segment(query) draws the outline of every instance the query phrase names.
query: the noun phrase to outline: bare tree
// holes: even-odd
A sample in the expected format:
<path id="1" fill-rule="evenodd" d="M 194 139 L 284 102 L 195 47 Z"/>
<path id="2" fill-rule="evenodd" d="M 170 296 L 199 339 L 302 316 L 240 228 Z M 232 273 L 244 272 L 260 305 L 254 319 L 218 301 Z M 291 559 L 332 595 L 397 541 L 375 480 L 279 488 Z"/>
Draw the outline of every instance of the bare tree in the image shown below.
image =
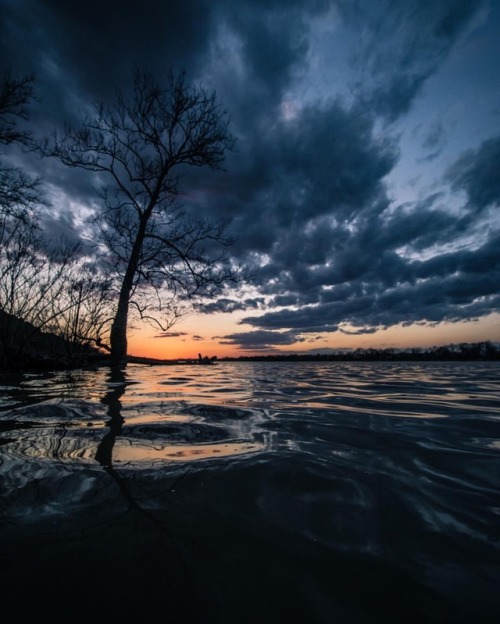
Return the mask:
<path id="1" fill-rule="evenodd" d="M 74 249 L 67 249 L 62 253 L 58 252 L 57 257 L 49 254 L 40 245 L 40 232 L 34 222 L 25 223 L 17 221 L 20 227 L 14 231 L 0 251 L 0 350 L 3 354 L 4 364 L 14 360 L 36 342 L 41 331 L 48 330 L 55 317 L 65 311 L 70 305 L 66 295 L 70 281 L 70 269 L 74 261 Z"/>
<path id="2" fill-rule="evenodd" d="M 112 303 L 113 299 L 110 280 L 93 264 L 89 264 L 86 259 L 73 256 L 72 262 L 67 266 L 64 275 L 64 285 L 58 297 L 51 298 L 50 315 L 44 329 L 49 332 L 62 338 L 64 342 L 66 361 L 70 363 L 83 361 L 91 352 L 88 346 L 95 346 L 101 348 L 108 338 L 109 328 L 112 317 Z"/>
<path id="3" fill-rule="evenodd" d="M 0 145 L 3 151 L 0 163 L 0 365 L 9 366 L 29 351 L 34 352 L 50 340 L 41 332 L 53 332 L 61 338 L 58 344 L 69 352 L 84 343 L 89 344 L 91 334 L 95 340 L 109 319 L 108 295 L 109 289 L 108 280 L 94 272 L 84 271 L 85 263 L 78 246 L 58 245 L 47 246 L 37 218 L 36 210 L 43 202 L 39 180 L 31 177 L 17 167 L 8 164 L 9 152 L 18 149 L 32 149 L 31 133 L 23 124 L 28 119 L 27 108 L 33 97 L 33 80 L 32 76 L 16 77 L 9 73 L 0 80 Z"/>
<path id="4" fill-rule="evenodd" d="M 110 281 L 87 266 L 87 262 L 80 254 L 79 246 L 57 245 L 48 248 L 41 231 L 34 221 L 20 219 L 14 216 L 6 223 L 0 254 L 0 365 L 5 366 L 27 355 L 35 358 L 42 357 L 50 345 L 49 333 L 58 337 L 56 358 L 61 362 L 71 363 L 90 353 L 88 346 L 94 344 L 99 346 L 99 335 L 106 336 L 110 318 Z"/>
<path id="5" fill-rule="evenodd" d="M 7 149 L 27 146 L 30 140 L 30 133 L 19 126 L 27 119 L 27 107 L 33 97 L 33 80 L 31 76 L 17 77 L 7 72 L 0 81 L 0 142 L 2 159 L 0 161 L 0 353 L 4 361 L 13 348 L 17 348 L 16 339 L 20 337 L 13 330 L 17 319 L 13 317 L 10 310 L 14 306 L 10 294 L 15 291 L 14 285 L 18 283 L 21 272 L 19 264 L 23 265 L 29 249 L 38 234 L 38 229 L 33 217 L 33 209 L 40 199 L 38 188 L 38 180 L 28 177 L 19 168 L 6 164 L 5 153 Z M 22 334 L 26 334 L 27 326 L 24 326 Z M 18 323 L 17 326 L 20 331 L 23 325 Z"/>
<path id="6" fill-rule="evenodd" d="M 7 146 L 16 147 L 25 147 L 31 144 L 31 133 L 25 128 L 19 126 L 28 119 L 27 108 L 33 97 L 33 76 L 27 76 L 17 77 L 7 72 L 0 81 L 0 146 L 3 146 L 0 154 L 4 155 L 4 151 Z M 27 213 L 32 206 L 40 201 L 40 195 L 38 191 L 38 180 L 27 176 L 19 168 L 6 165 L 3 159 L 0 163 L 0 236 L 5 230 L 6 220 L 13 215 L 26 218 L 30 216 Z"/>
<path id="7" fill-rule="evenodd" d="M 111 329 L 110 344 L 113 365 L 126 364 L 127 348 L 127 327 L 130 307 L 134 306 L 140 316 L 165 327 L 158 314 L 151 314 L 151 294 L 156 302 L 155 312 L 164 311 L 166 302 L 206 294 L 234 277 L 234 273 L 223 261 L 223 247 L 231 243 L 226 234 L 226 224 L 189 219 L 175 203 L 179 192 L 179 176 L 186 167 L 201 167 L 220 168 L 226 151 L 233 146 L 226 115 L 219 107 L 215 95 L 187 84 L 185 72 L 169 73 L 164 84 L 160 84 L 149 74 L 136 71 L 130 95 L 119 91 L 113 106 L 98 104 L 94 118 L 85 117 L 79 129 L 68 128 L 62 137 L 55 135 L 43 145 L 42 154 L 56 157 L 66 165 L 103 174 L 103 210 L 98 216 L 102 237 L 120 279 L 118 302 Z"/>
<path id="8" fill-rule="evenodd" d="M 7 71 L 0 82 L 0 144 L 6 145 L 15 143 L 25 145 L 29 143 L 31 136 L 29 131 L 18 126 L 21 120 L 27 121 L 28 117 L 27 107 L 34 96 L 33 84 L 34 80 L 32 75 L 17 77 Z"/>

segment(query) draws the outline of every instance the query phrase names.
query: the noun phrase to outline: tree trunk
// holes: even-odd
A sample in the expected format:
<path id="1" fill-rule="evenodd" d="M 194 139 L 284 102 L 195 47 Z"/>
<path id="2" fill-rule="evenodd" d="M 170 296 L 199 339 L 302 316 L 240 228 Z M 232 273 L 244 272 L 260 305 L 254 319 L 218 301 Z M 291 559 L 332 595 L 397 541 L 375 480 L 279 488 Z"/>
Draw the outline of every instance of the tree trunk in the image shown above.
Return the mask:
<path id="1" fill-rule="evenodd" d="M 122 367 L 126 365 L 127 361 L 127 326 L 128 316 L 129 294 L 122 288 L 115 317 L 112 324 L 110 337 L 111 357 L 111 365 L 114 367 Z"/>
<path id="2" fill-rule="evenodd" d="M 120 291 L 117 309 L 112 325 L 110 337 L 111 357 L 111 366 L 120 368 L 126 366 L 127 362 L 127 329 L 129 304 L 134 280 L 144 239 L 147 224 L 154 206 L 156 203 L 152 200 L 150 205 L 140 218 L 140 223 L 136 237 L 125 273 Z"/>

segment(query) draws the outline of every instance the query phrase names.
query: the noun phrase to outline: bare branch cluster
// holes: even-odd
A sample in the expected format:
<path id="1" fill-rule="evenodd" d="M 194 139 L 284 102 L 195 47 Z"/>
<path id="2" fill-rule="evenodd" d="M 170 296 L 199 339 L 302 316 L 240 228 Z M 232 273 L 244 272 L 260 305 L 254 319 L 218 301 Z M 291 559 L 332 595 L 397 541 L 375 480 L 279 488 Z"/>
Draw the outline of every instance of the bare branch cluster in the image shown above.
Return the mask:
<path id="1" fill-rule="evenodd" d="M 187 167 L 221 168 L 225 153 L 235 143 L 229 131 L 227 114 L 218 106 L 215 94 L 187 84 L 185 72 L 170 72 L 162 85 L 148 73 L 136 71 L 130 93 L 118 91 L 113 105 L 97 104 L 93 117 L 85 117 L 78 128 L 67 127 L 64 136 L 54 135 L 45 141 L 41 149 L 42 154 L 55 157 L 68 166 L 102 174 L 103 196 L 102 210 L 94 219 L 107 250 L 110 272 L 120 277 L 119 299 L 111 333 L 111 348 L 119 364 L 126 358 L 126 335 L 129 309 L 137 312 L 141 319 L 148 319 L 162 327 L 169 326 L 170 321 L 164 322 L 158 317 L 168 308 L 170 319 L 176 319 L 178 312 L 174 301 L 188 301 L 197 296 L 208 296 L 236 276 L 226 261 L 224 249 L 232 242 L 226 233 L 227 223 L 215 223 L 186 216 L 177 204 L 180 176 Z"/>
<path id="2" fill-rule="evenodd" d="M 7 73 L 0 82 L 0 144 L 7 145 L 15 143 L 20 144 L 27 144 L 31 137 L 31 133 L 24 129 L 19 129 L 19 120 L 27 120 L 28 116 L 27 109 L 27 104 L 32 100 L 34 95 L 33 84 L 34 79 L 32 75 L 17 77 L 10 73 Z"/>
<path id="3" fill-rule="evenodd" d="M 98 235 L 96 243 L 104 253 L 98 264 L 85 262 L 78 248 L 61 248 L 53 252 L 44 247 L 34 208 L 42 202 L 39 182 L 15 167 L 0 166 L 0 329 L 1 353 L 10 353 L 23 342 L 28 326 L 17 325 L 23 336 L 8 331 L 10 319 L 21 318 L 35 331 L 42 329 L 63 337 L 69 350 L 90 343 L 110 350 L 114 363 L 124 363 L 127 355 L 127 328 L 129 313 L 164 330 L 172 326 L 196 297 L 214 295 L 224 284 L 239 279 L 226 258 L 226 249 L 232 243 L 226 222 L 197 218 L 182 210 L 178 202 L 181 177 L 188 167 L 221 169 L 225 153 L 234 143 L 226 113 L 219 106 L 215 94 L 187 83 L 185 72 L 169 72 L 162 84 L 146 72 L 135 71 L 130 91 L 117 91 L 114 104 L 96 104 L 93 115 L 84 117 L 78 127 L 66 127 L 62 135 L 56 133 L 35 145 L 22 123 L 27 119 L 27 106 L 33 97 L 33 78 L 29 76 L 18 78 L 8 74 L 0 84 L 0 145 L 36 149 L 41 155 L 54 157 L 67 166 L 98 174 L 102 190 L 102 204 L 92 223 Z"/>
<path id="4" fill-rule="evenodd" d="M 118 90 L 114 105 L 96 104 L 94 117 L 84 117 L 80 128 L 67 127 L 63 137 L 56 133 L 42 145 L 42 154 L 59 158 L 65 165 L 107 174 L 111 183 L 107 188 L 108 195 L 113 195 L 116 209 L 126 205 L 133 206 L 139 215 L 156 206 L 170 203 L 171 197 L 178 189 L 178 176 L 172 171 L 183 165 L 217 168 L 222 164 L 225 151 L 233 146 L 234 141 L 228 130 L 228 121 L 224 112 L 217 104 L 215 93 L 207 94 L 202 88 L 187 86 L 185 72 L 169 73 L 163 87 L 148 73 L 136 71 L 131 95 Z"/>
<path id="5" fill-rule="evenodd" d="M 19 127 L 19 122 L 27 119 L 27 105 L 33 97 L 33 76 L 16 77 L 8 72 L 0 82 L 0 145 L 7 146 L 26 146 L 30 144 L 31 134 L 28 130 Z M 6 165 L 2 160 L 0 164 L 0 220 L 15 213 L 19 215 L 40 201 L 39 180 L 31 178 L 18 168 Z M 0 231 L 2 226 L 0 222 Z"/>
<path id="6" fill-rule="evenodd" d="M 110 308 L 109 295 L 109 281 L 91 269 L 82 258 L 78 246 L 54 245 L 49 249 L 45 243 L 36 216 L 36 207 L 43 203 L 39 180 L 31 178 L 18 168 L 6 166 L 0 161 L 0 364 L 4 366 L 19 360 L 19 356 L 37 348 L 43 342 L 44 332 L 52 332 L 64 339 L 60 343 L 67 353 L 58 353 L 58 358 L 70 360 L 79 348 L 109 331 Z M 7 145 L 29 145 L 31 133 L 17 128 L 17 121 L 27 119 L 26 107 L 32 95 L 32 77 L 13 78 L 9 73 L 0 84 L 0 143 Z"/>

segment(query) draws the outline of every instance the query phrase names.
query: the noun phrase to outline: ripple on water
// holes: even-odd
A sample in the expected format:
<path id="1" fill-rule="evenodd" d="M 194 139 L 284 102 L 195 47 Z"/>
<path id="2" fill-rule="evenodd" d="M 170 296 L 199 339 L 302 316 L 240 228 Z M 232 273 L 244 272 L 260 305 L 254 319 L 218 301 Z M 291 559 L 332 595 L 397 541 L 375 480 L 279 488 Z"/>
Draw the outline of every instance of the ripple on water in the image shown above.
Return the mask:
<path id="1" fill-rule="evenodd" d="M 97 463 L 100 451 L 105 446 L 110 447 L 108 464 L 119 463 L 140 469 L 161 462 L 190 462 L 223 457 L 240 456 L 265 450 L 267 442 L 258 425 L 264 419 L 258 410 L 234 409 L 222 406 L 173 404 L 156 400 L 139 404 L 130 403 L 117 414 L 109 413 L 103 404 L 79 400 L 50 400 L 4 412 L 0 421 L 0 433 L 2 437 L 2 458 L 8 458 L 10 474 L 16 469 L 15 463 L 36 458 L 40 468 L 44 462 L 64 462 Z"/>
<path id="2" fill-rule="evenodd" d="M 118 471 L 127 474 L 136 473 L 158 479 L 158 469 L 187 470 L 196 464 L 238 460 L 268 449 L 268 438 L 261 428 L 262 414 L 257 410 L 233 409 L 222 406 L 177 404 L 145 401 L 137 410 L 133 402 L 128 404 L 126 409 L 111 413 L 104 404 L 81 400 L 49 400 L 32 405 L 26 405 L 3 413 L 0 422 L 0 477 L 3 498 L 2 515 L 11 519 L 30 518 L 34 521 L 87 507 L 87 511 L 103 498 L 97 492 L 92 499 L 91 488 L 103 486 L 98 476 L 103 468 L 118 479 Z M 69 484 L 74 495 L 68 497 Z"/>
<path id="3" fill-rule="evenodd" d="M 164 594 L 163 570 L 173 551 L 162 547 L 165 533 L 180 535 L 179 544 L 194 544 L 192 556 L 182 561 L 190 579 L 200 578 L 225 608 L 231 598 L 231 616 L 243 605 L 255 605 L 250 621 L 258 621 L 261 609 L 272 605 L 277 622 L 286 603 L 295 614 L 295 599 L 308 607 L 294 621 L 331 621 L 396 622 L 413 613 L 412 622 L 456 622 L 463 611 L 465 621 L 484 622 L 475 613 L 498 610 L 500 441 L 500 365 L 475 363 L 469 365 L 393 363 L 223 363 L 213 367 L 129 367 L 117 376 L 106 370 L 34 376 L 15 382 L 3 379 L 0 396 L 0 503 L 2 547 L 8 545 L 22 587 L 33 564 L 35 546 L 40 569 L 32 574 L 30 588 L 44 577 L 48 551 L 62 575 L 67 576 L 68 535 L 79 560 L 87 554 L 92 575 L 102 551 L 114 548 L 108 561 L 120 561 L 120 578 L 137 578 L 147 560 L 151 573 L 147 585 L 161 598 Z M 390 607 L 395 596 L 404 596 L 404 608 Z M 92 577 L 87 572 L 77 579 L 84 588 Z M 183 577 L 182 582 L 195 597 L 197 593 Z M 244 564 L 235 571 L 235 553 Z M 101 577 L 109 580 L 109 565 Z M 17 555 L 24 544 L 25 559 Z"/>

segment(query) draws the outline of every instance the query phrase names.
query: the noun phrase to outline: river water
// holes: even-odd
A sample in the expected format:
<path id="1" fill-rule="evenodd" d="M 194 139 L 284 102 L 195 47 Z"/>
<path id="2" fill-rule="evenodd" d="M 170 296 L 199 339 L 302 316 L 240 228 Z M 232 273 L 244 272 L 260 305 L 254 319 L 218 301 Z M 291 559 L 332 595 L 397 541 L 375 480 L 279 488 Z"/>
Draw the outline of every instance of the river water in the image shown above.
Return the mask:
<path id="1" fill-rule="evenodd" d="M 0 539 L 2 607 L 13 609 L 14 619 L 33 612 L 51 622 L 121 621 L 268 623 L 496 623 L 500 621 L 500 363 L 368 363 L 221 362 L 216 365 L 129 366 L 125 371 L 98 370 L 0 377 Z"/>

